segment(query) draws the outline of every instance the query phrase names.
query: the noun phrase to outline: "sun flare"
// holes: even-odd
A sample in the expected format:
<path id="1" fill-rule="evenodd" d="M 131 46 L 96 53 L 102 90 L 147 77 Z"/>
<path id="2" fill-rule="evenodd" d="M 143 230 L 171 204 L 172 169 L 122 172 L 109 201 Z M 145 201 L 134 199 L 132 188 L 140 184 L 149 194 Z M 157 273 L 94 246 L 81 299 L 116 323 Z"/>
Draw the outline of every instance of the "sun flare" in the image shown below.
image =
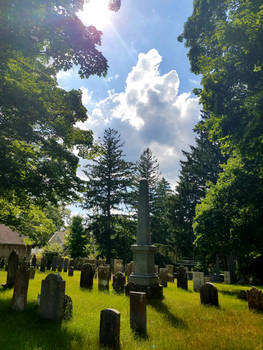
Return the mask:
<path id="1" fill-rule="evenodd" d="M 78 15 L 82 22 L 86 25 L 93 25 L 99 30 L 101 30 L 111 23 L 111 19 L 112 11 L 110 11 L 108 7 L 109 1 L 110 0 L 90 0 L 90 1 L 85 4 L 84 3 L 83 11 L 79 12 Z"/>

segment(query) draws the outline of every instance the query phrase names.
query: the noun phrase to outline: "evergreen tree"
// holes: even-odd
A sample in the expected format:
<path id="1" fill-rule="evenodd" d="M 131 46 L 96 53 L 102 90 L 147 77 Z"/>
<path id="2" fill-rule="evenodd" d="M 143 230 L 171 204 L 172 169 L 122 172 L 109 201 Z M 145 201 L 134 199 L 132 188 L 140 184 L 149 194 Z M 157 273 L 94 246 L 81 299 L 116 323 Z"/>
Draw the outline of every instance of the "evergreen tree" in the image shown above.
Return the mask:
<path id="1" fill-rule="evenodd" d="M 210 183 L 216 183 L 218 175 L 221 170 L 220 164 L 224 163 L 226 161 L 226 157 L 222 155 L 218 144 L 210 141 L 208 133 L 204 127 L 203 120 L 196 126 L 195 131 L 197 134 L 195 146 L 190 146 L 190 152 L 182 151 L 187 160 L 181 161 L 181 169 L 178 183 L 175 194 L 170 202 L 169 217 L 171 224 L 174 228 L 175 239 L 179 254 L 182 256 L 193 257 L 193 245 L 194 237 L 192 225 L 195 214 L 195 207 L 205 195 Z M 203 118 L 207 117 L 204 113 Z"/>
<path id="2" fill-rule="evenodd" d="M 84 209 L 88 209 L 93 222 L 94 234 L 99 245 L 108 262 L 112 256 L 112 251 L 118 238 L 115 234 L 115 221 L 113 213 L 114 210 L 122 210 L 127 201 L 128 195 L 128 189 L 132 182 L 132 177 L 133 167 L 132 163 L 125 161 L 122 148 L 123 144 L 120 139 L 120 134 L 115 130 L 110 128 L 105 130 L 103 138 L 100 145 L 102 150 L 102 154 L 97 159 L 93 160 L 93 164 L 87 166 L 88 171 L 84 171 L 88 178 L 86 186 L 85 195 L 82 205 Z M 94 227 L 96 221 L 96 229 Z"/>
<path id="3" fill-rule="evenodd" d="M 85 256 L 85 247 L 87 243 L 87 237 L 82 222 L 83 220 L 81 216 L 74 216 L 72 220 L 72 224 L 70 226 L 69 233 L 67 239 L 67 244 L 70 254 L 71 257 L 74 258 L 81 257 Z"/>

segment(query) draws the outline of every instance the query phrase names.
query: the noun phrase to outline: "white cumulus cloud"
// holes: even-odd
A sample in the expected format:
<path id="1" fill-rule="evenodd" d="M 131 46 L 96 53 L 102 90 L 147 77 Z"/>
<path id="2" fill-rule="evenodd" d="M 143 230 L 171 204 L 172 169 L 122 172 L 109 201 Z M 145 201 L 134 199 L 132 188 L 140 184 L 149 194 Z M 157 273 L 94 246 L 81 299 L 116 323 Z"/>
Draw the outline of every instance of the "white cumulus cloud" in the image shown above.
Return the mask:
<path id="1" fill-rule="evenodd" d="M 190 144 L 194 143 L 193 127 L 198 121 L 200 110 L 200 106 L 197 98 L 192 97 L 190 92 L 179 93 L 180 80 L 176 70 L 172 70 L 165 74 L 161 74 L 159 68 L 162 61 L 162 57 L 156 49 L 151 49 L 148 53 L 139 53 L 137 63 L 131 70 L 126 79 L 126 84 L 124 90 L 120 92 L 109 90 L 107 98 L 96 103 L 88 121 L 81 127 L 92 128 L 96 136 L 102 136 L 104 129 L 108 127 L 116 128 L 120 133 L 122 138 L 125 142 L 125 152 L 128 158 L 133 161 L 138 159 L 140 155 L 148 146 L 159 160 L 162 173 L 171 183 L 175 184 L 178 177 L 180 166 L 179 161 L 182 157 L 181 149 L 188 150 Z"/>

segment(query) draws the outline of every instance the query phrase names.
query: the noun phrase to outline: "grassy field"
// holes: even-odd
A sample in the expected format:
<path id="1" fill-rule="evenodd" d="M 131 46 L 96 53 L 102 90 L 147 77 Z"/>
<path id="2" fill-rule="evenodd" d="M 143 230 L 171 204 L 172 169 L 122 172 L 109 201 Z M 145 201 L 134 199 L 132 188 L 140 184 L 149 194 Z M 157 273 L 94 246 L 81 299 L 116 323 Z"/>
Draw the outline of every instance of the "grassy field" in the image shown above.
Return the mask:
<path id="1" fill-rule="evenodd" d="M 189 291 L 180 290 L 176 288 L 176 283 L 171 283 L 164 290 L 164 300 L 152 302 L 147 305 L 147 338 L 140 338 L 134 335 L 129 326 L 129 298 L 123 295 L 116 295 L 111 287 L 109 292 L 99 292 L 97 286 L 97 280 L 94 281 L 93 291 L 81 290 L 79 286 L 80 272 L 75 272 L 73 277 L 68 277 L 66 273 L 61 274 L 66 283 L 66 293 L 72 297 L 73 303 L 73 319 L 59 325 L 39 319 L 38 312 L 37 296 L 40 292 L 41 280 L 48 274 L 37 272 L 34 280 L 30 280 L 29 287 L 27 309 L 23 312 L 16 312 L 11 309 L 11 301 L 13 290 L 4 290 L 0 287 L 0 350 L 54 350 L 58 349 L 67 350 L 74 350 L 99 349 L 99 333 L 100 311 L 105 308 L 114 308 L 121 312 L 121 332 L 120 336 L 121 348 L 129 350 L 138 349 L 163 349 L 168 350 L 185 349 L 204 350 L 234 349 L 263 350 L 263 314 L 255 313 L 248 310 L 247 302 L 237 299 L 236 295 L 239 290 L 250 288 L 243 286 L 234 286 L 218 284 L 220 308 L 200 306 L 200 298 L 198 293 L 193 292 L 191 280 L 189 283 Z M 6 272 L 0 270 L 0 283 L 6 282 Z"/>

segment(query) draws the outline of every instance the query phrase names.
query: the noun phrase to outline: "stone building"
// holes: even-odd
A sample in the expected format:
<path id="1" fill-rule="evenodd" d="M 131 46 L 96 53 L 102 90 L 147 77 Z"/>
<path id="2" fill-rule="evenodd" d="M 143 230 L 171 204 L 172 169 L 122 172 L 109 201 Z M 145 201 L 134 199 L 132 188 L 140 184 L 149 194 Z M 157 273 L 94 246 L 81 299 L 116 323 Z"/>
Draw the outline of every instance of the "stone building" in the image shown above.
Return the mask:
<path id="1" fill-rule="evenodd" d="M 19 257 L 19 260 L 23 260 L 24 256 L 25 257 L 30 260 L 31 252 L 31 246 L 29 245 L 25 245 L 24 240 L 25 237 L 16 232 L 12 230 L 7 226 L 3 224 L 0 224 L 0 257 L 6 258 L 4 259 L 7 260 L 12 251 L 15 250 Z"/>

